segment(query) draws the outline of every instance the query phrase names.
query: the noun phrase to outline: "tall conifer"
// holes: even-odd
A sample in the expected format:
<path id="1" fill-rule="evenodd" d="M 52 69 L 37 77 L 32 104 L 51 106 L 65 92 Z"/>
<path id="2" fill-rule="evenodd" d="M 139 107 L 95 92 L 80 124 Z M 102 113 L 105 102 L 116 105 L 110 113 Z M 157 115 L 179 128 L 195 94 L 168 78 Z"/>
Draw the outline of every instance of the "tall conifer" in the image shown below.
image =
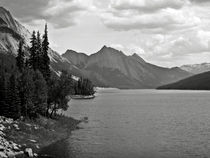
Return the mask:
<path id="1" fill-rule="evenodd" d="M 34 104 L 36 113 L 43 114 L 45 114 L 45 112 L 47 108 L 47 96 L 48 98 L 47 93 L 48 95 L 47 90 L 47 85 L 45 80 L 42 74 L 40 73 L 42 72 L 36 71 L 34 74 L 33 80 L 34 82 Z"/>
<path id="2" fill-rule="evenodd" d="M 14 74 L 13 73 L 10 77 L 9 81 L 8 92 L 9 103 L 7 104 L 9 105 L 8 108 L 9 109 L 8 114 L 9 117 L 12 118 L 16 119 L 20 117 L 20 108 L 21 104 L 19 92 L 18 87 L 17 80 Z"/>
<path id="3" fill-rule="evenodd" d="M 45 30 L 44 32 L 42 44 L 43 58 L 43 69 L 42 67 L 43 71 L 42 72 L 44 77 L 47 82 L 49 82 L 50 76 L 50 59 L 48 55 L 49 45 L 48 36 L 47 23 L 45 26 Z"/>
<path id="4" fill-rule="evenodd" d="M 24 68 L 24 55 L 23 46 L 23 42 L 22 39 L 19 43 L 18 54 L 16 58 L 16 64 L 20 72 L 22 72 Z"/>
<path id="5" fill-rule="evenodd" d="M 6 86 L 5 82 L 6 84 L 5 79 L 5 74 L 4 70 L 0 70 L 2 71 L 0 73 L 1 73 L 0 78 L 0 97 L 1 95 L 0 100 L 0 115 L 4 115 L 5 117 L 6 110 L 5 110 L 8 105 L 7 106 L 6 99 Z"/>
<path id="6" fill-rule="evenodd" d="M 34 68 L 32 69 L 37 70 L 38 66 L 37 59 L 37 44 L 36 33 L 37 32 L 33 31 L 30 43 L 31 43 L 30 52 L 29 63 L 31 68 Z"/>

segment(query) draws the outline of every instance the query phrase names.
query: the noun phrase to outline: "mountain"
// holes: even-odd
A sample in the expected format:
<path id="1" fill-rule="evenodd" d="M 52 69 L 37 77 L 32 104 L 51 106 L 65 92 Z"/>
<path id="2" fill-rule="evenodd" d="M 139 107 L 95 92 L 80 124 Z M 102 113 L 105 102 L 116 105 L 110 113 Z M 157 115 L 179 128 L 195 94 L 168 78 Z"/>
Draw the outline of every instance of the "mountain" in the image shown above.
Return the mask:
<path id="1" fill-rule="evenodd" d="M 129 88 L 155 88 L 158 86 L 169 83 L 188 77 L 191 74 L 179 68 L 172 68 L 172 69 L 160 67 L 146 62 L 141 57 L 134 53 L 132 56 L 127 56 L 122 52 L 112 48 L 104 46 L 103 48 L 96 53 L 88 56 L 82 53 L 78 53 L 74 51 L 70 50 L 66 51 L 62 56 L 66 58 L 73 63 L 78 67 L 79 67 L 83 75 L 87 76 L 89 78 L 93 81 L 95 85 L 100 86 L 106 87 Z"/>
<path id="2" fill-rule="evenodd" d="M 0 7 L 0 58 L 0 62 L 7 66 L 8 68 L 15 63 L 14 57 L 17 55 L 18 44 L 20 40 L 23 40 L 25 44 L 24 45 L 24 46 L 27 51 L 27 48 L 30 44 L 31 33 L 22 25 L 16 20 L 14 18 L 9 11 L 2 7 Z M 49 51 L 49 55 L 51 62 L 51 68 L 54 72 L 59 73 L 59 71 L 63 70 L 64 69 L 68 70 L 74 74 L 77 75 L 81 75 L 79 69 L 73 64 L 65 58 L 60 55 L 55 51 L 53 51 L 50 47 Z M 12 62 L 7 62 L 6 58 L 7 58 Z"/>
<path id="3" fill-rule="evenodd" d="M 112 48 L 104 46 L 103 48 L 96 53 L 89 56 L 83 53 L 78 53 L 72 50 L 68 50 L 66 53 L 61 56 L 55 51 L 49 48 L 49 55 L 51 62 L 51 70 L 58 74 L 63 69 L 67 70 L 75 76 L 84 77 L 91 79 L 96 86 L 110 87 L 123 88 L 154 88 L 160 85 L 167 84 L 184 78 L 189 76 L 190 74 L 187 72 L 178 68 L 174 68 L 170 69 L 156 66 L 146 62 L 141 57 L 134 53 L 132 56 L 127 56 L 122 52 Z M 17 54 L 17 50 L 19 41 L 21 40 L 25 41 L 24 47 L 27 52 L 30 42 L 31 33 L 22 25 L 16 20 L 13 17 L 9 11 L 2 7 L 0 7 L 0 63 L 8 67 L 12 67 L 15 63 L 15 58 L 14 58 Z"/>
<path id="4" fill-rule="evenodd" d="M 200 64 L 196 64 L 188 65 L 184 65 L 180 67 L 181 69 L 189 72 L 195 74 L 197 74 L 205 72 L 210 71 L 210 63 L 204 63 Z"/>
<path id="5" fill-rule="evenodd" d="M 177 82 L 170 84 L 159 87 L 158 89 L 172 89 L 189 90 L 210 90 L 210 71 L 208 72 L 207 72 L 199 74 L 193 76 Z"/>
<path id="6" fill-rule="evenodd" d="M 2 7 L 0 7 L 0 51 L 3 52 L 10 52 L 14 53 L 17 49 L 18 43 L 21 39 L 25 41 L 28 45 L 29 37 L 30 39 L 30 34 L 28 30 L 14 19 L 9 11 Z"/>
<path id="7" fill-rule="evenodd" d="M 76 51 L 72 50 L 67 50 L 65 54 L 62 55 L 63 57 L 67 59 L 72 63 L 79 68 L 83 68 L 84 67 L 86 62 L 87 62 L 88 58 L 88 56 L 86 54 L 82 53 L 77 53 Z"/>

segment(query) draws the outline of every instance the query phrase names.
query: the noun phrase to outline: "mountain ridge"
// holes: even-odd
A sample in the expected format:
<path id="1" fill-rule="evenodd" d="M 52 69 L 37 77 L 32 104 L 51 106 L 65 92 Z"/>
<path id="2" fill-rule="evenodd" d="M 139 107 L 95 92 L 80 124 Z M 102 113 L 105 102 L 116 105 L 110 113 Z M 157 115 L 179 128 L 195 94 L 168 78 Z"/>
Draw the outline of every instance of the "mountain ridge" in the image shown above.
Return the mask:
<path id="1" fill-rule="evenodd" d="M 187 72 L 178 68 L 172 68 L 172 69 L 161 67 L 148 63 L 144 60 L 138 55 L 134 53 L 133 55 L 129 56 L 125 55 L 123 52 L 107 46 L 103 46 L 99 51 L 93 54 L 89 55 L 85 55 L 85 59 L 81 59 L 81 56 L 84 56 L 84 53 L 79 53 L 75 51 L 66 51 L 62 56 L 66 58 L 70 61 L 77 61 L 77 65 L 81 70 L 83 74 L 84 74 L 94 82 L 102 86 L 107 86 L 112 87 L 117 86 L 117 88 L 157 88 L 155 87 L 164 83 L 168 83 L 182 79 L 191 75 Z M 117 83 L 120 81 L 122 83 Z"/>

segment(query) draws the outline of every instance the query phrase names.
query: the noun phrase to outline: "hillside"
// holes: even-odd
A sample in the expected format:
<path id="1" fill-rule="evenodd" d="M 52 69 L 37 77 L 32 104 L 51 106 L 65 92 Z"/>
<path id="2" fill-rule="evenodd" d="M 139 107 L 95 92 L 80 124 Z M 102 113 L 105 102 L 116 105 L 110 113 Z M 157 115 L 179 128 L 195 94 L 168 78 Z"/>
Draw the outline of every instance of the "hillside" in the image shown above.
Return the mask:
<path id="1" fill-rule="evenodd" d="M 132 56 L 127 56 L 122 52 L 117 50 L 110 47 L 105 46 L 96 53 L 89 56 L 82 53 L 78 53 L 69 49 L 65 54 L 61 55 L 66 58 L 71 62 L 75 64 L 79 68 L 83 75 L 87 76 L 89 78 L 93 81 L 95 85 L 105 87 L 129 88 L 154 88 L 160 85 L 170 83 L 184 78 L 189 76 L 190 74 L 187 72 L 178 68 L 172 68 L 172 69 L 160 67 L 146 62 L 141 57 L 134 53 Z"/>
<path id="2" fill-rule="evenodd" d="M 172 89 L 189 90 L 210 90 L 210 71 L 208 72 L 202 73 L 185 79 L 174 83 L 162 86 L 156 89 Z"/>

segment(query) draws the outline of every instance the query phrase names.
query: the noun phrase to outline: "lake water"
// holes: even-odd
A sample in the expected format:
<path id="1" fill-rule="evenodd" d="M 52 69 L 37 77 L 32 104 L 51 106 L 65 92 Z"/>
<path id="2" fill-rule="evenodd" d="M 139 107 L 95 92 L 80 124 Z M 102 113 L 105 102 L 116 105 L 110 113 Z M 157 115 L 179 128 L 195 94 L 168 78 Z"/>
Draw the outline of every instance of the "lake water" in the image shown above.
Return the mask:
<path id="1" fill-rule="evenodd" d="M 72 158 L 206 158 L 210 156 L 210 92 L 200 91 L 169 91 L 147 90 L 119 90 L 109 89 L 99 91 L 96 98 L 92 100 L 72 100 L 70 103 L 70 108 L 67 113 L 72 117 L 79 118 L 87 116 L 89 119 L 89 123 L 83 123 L 80 125 L 81 129 L 74 131 L 68 141 L 68 146 L 70 154 Z"/>

